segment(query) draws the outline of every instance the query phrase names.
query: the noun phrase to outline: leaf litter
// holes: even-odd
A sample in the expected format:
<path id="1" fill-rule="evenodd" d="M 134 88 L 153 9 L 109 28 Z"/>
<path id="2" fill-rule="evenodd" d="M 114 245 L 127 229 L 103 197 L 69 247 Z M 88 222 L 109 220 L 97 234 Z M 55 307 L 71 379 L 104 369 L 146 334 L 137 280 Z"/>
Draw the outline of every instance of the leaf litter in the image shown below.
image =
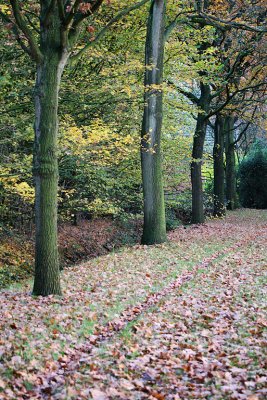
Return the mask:
<path id="1" fill-rule="evenodd" d="M 153 247 L 135 246 L 69 269 L 63 272 L 64 297 L 32 298 L 29 294 L 29 286 L 25 285 L 19 291 L 16 287 L 0 292 L 1 311 L 0 364 L 0 399 L 175 399 L 263 399 L 267 396 L 266 361 L 266 285 L 263 278 L 267 263 L 266 246 L 266 212 L 253 210 L 233 212 L 224 220 L 214 220 L 200 226 L 192 226 L 186 229 L 177 229 L 169 234 L 170 242 Z"/>

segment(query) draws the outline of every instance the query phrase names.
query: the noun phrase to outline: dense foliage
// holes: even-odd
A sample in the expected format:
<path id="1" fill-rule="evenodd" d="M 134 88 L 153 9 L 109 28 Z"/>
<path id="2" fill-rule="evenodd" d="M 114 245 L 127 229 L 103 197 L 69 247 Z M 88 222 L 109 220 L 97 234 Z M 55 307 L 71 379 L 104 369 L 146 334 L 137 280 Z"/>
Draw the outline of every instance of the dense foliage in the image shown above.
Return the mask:
<path id="1" fill-rule="evenodd" d="M 267 209 L 267 152 L 266 143 L 256 143 L 255 145 L 242 161 L 239 167 L 239 193 L 241 205 L 244 207 L 247 207 L 261 209 Z"/>

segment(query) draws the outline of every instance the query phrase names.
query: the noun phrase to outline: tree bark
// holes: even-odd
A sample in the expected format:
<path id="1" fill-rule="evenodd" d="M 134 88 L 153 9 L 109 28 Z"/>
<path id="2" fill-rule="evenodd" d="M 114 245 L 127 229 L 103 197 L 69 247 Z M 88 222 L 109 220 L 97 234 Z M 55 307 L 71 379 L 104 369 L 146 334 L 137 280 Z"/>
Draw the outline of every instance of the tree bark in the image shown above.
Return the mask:
<path id="1" fill-rule="evenodd" d="M 197 122 L 193 140 L 192 160 L 191 165 L 191 173 L 192 195 L 192 214 L 191 223 L 204 223 L 205 218 L 204 215 L 203 190 L 202 187 L 202 172 L 203 154 L 205 138 L 207 126 L 208 121 L 206 115 L 208 112 L 210 104 L 210 90 L 209 85 L 201 83 L 201 95 L 199 101 L 199 106 L 200 110 L 197 117 Z"/>
<path id="2" fill-rule="evenodd" d="M 35 275 L 33 291 L 33 295 L 38 295 L 61 294 L 57 241 L 57 201 L 58 179 L 57 145 L 58 127 L 58 96 L 61 77 L 68 55 L 61 50 L 60 41 L 60 20 L 56 12 L 51 17 L 48 24 L 43 25 L 41 17 L 41 41 L 40 46 L 43 56 L 42 62 L 37 65 L 36 83 L 35 90 L 35 133 L 34 156 L 35 198 L 36 235 L 35 250 Z"/>
<path id="3" fill-rule="evenodd" d="M 214 146 L 213 151 L 214 173 L 214 206 L 213 215 L 216 217 L 222 217 L 225 215 L 224 196 L 224 151 L 224 132 L 225 122 L 224 117 L 218 114 L 216 117 L 214 133 Z"/>
<path id="4" fill-rule="evenodd" d="M 165 0 L 152 0 L 147 27 L 147 33 L 145 57 L 145 62 L 146 68 L 144 86 L 145 86 L 144 103 L 144 110 L 141 137 L 141 158 L 143 189 L 144 203 L 144 222 L 142 239 L 142 243 L 149 245 L 166 241 L 166 230 L 165 211 L 160 146 L 162 122 L 162 99 L 163 97 L 162 88 L 164 46 L 164 32 L 165 4 Z"/>
<path id="5" fill-rule="evenodd" d="M 225 119 L 225 144 L 226 166 L 226 190 L 227 210 L 233 210 L 237 208 L 238 204 L 236 186 L 236 169 L 235 156 L 234 133 L 233 129 L 234 125 L 234 116 L 227 116 Z"/>

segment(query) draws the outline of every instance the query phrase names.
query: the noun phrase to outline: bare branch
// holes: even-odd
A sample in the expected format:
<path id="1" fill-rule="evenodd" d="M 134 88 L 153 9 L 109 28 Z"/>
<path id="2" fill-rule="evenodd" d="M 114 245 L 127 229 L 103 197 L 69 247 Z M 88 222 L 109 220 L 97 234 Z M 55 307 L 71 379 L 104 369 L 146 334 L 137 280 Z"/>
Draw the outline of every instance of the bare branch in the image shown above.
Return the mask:
<path id="1" fill-rule="evenodd" d="M 263 26 L 264 27 L 257 27 L 248 25 L 244 23 L 242 23 L 236 22 L 230 19 L 231 20 L 225 20 L 206 13 L 200 12 L 198 15 L 211 23 L 218 22 L 216 23 L 222 24 L 221 28 L 228 28 L 226 27 L 240 29 L 253 32 L 267 32 L 267 27 Z"/>
<path id="2" fill-rule="evenodd" d="M 221 112 L 231 101 L 234 98 L 239 94 L 245 93 L 252 89 L 253 90 L 259 88 L 263 86 L 266 86 L 266 82 L 262 82 L 254 85 L 249 86 L 245 86 L 247 87 L 240 89 L 238 89 L 230 95 L 228 87 L 226 87 L 227 94 L 227 98 L 224 103 L 221 104 L 217 109 L 213 109 L 207 116 L 207 118 L 209 118 L 217 113 Z"/>
<path id="3" fill-rule="evenodd" d="M 239 134 L 237 138 L 232 144 L 235 145 L 238 143 L 249 127 L 251 125 L 252 121 L 249 121 L 243 129 Z M 252 114 L 251 120 L 253 120 L 254 117 L 257 109 L 258 107 L 259 106 L 255 106 Z"/>

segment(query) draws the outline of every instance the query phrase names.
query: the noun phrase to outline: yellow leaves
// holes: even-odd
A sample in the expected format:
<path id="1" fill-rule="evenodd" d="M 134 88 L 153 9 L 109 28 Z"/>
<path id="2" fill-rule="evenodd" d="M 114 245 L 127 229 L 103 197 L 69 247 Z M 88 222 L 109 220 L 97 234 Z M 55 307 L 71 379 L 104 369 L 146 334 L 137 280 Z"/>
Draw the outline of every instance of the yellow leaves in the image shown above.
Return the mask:
<path id="1" fill-rule="evenodd" d="M 130 99 L 131 95 L 132 97 L 132 88 L 129 86 L 124 86 L 121 90 L 122 93 L 126 93 Z"/>
<path id="2" fill-rule="evenodd" d="M 159 84 L 161 85 L 153 84 L 149 84 L 151 85 L 146 85 L 145 90 L 145 91 L 150 92 L 155 92 L 162 91 L 163 87 L 163 85 Z"/>
<path id="3" fill-rule="evenodd" d="M 0 4 L 0 11 L 4 13 L 8 14 L 12 13 L 10 11 L 10 9 L 8 5 Z"/>
<path id="4" fill-rule="evenodd" d="M 209 7 L 209 11 L 216 15 L 218 15 L 218 13 L 222 13 L 223 16 L 224 14 L 224 13 L 228 11 L 229 13 L 229 3 L 224 0 L 216 0 L 216 2 Z"/>
<path id="5" fill-rule="evenodd" d="M 30 187 L 27 182 L 20 182 L 14 186 L 14 191 L 26 201 L 30 203 L 33 203 L 34 201 L 34 188 Z"/>
<path id="6" fill-rule="evenodd" d="M 106 62 L 108 60 L 115 65 L 111 68 L 110 66 L 102 68 L 100 73 L 103 78 L 106 77 L 116 79 L 116 85 L 120 86 L 122 91 L 130 83 L 136 84 L 136 74 L 144 71 L 144 65 L 137 60 L 128 60 L 123 64 L 118 67 L 117 63 L 117 54 L 113 55 L 107 54 L 107 57 L 105 57 Z M 113 87 L 114 81 L 113 79 L 109 85 L 109 91 Z"/>
<path id="7" fill-rule="evenodd" d="M 27 182 L 23 181 L 21 181 L 21 179 L 20 175 L 12 175 L 12 172 L 10 167 L 1 167 L 0 178 L 0 182 L 3 186 L 6 191 L 7 192 L 11 194 L 20 196 L 26 203 L 33 204 L 34 200 L 34 188 L 30 186 Z"/>
<path id="8" fill-rule="evenodd" d="M 97 216 L 110 215 L 114 215 L 119 214 L 120 210 L 121 212 L 120 208 L 115 206 L 112 202 L 108 200 L 104 201 L 102 199 L 98 198 L 97 198 L 89 204 L 87 208 L 89 212 L 92 212 L 96 218 Z"/>
<path id="9" fill-rule="evenodd" d="M 86 140 L 83 136 L 83 134 L 82 130 L 75 126 L 72 126 L 64 130 L 64 132 L 62 137 L 60 137 L 61 151 L 64 150 L 68 153 L 68 152 L 74 155 L 79 155 L 81 151 L 86 144 Z"/>
<path id="10" fill-rule="evenodd" d="M 16 266 L 20 268 L 28 268 L 29 264 L 31 264 L 33 259 L 32 253 L 32 249 L 30 244 L 26 243 L 20 244 L 15 241 L 7 240 L 0 244 L 0 252 L 1 256 L 0 261 L 0 271 L 4 266 L 9 265 Z"/>
<path id="11" fill-rule="evenodd" d="M 59 141 L 60 145 L 60 153 L 67 155 L 71 155 L 76 156 L 82 159 L 88 159 L 99 166 L 119 164 L 122 160 L 127 159 L 132 153 L 137 151 L 136 140 L 137 139 L 128 134 L 117 132 L 115 127 L 105 124 L 102 119 L 98 118 L 94 119 L 90 125 L 79 127 L 75 126 L 71 120 L 67 118 L 63 123 L 60 132 L 60 137 Z"/>

